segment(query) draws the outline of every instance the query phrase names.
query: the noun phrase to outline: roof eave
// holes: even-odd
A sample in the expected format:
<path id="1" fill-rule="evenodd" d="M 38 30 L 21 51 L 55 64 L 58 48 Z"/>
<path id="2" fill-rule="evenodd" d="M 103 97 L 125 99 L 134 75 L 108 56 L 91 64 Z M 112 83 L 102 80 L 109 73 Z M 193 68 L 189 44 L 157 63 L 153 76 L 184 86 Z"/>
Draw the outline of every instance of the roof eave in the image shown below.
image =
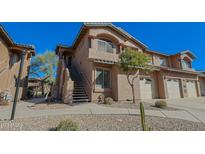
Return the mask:
<path id="1" fill-rule="evenodd" d="M 96 24 L 92 23 L 94 24 L 90 23 L 83 23 L 83 24 L 77 36 L 74 41 L 73 45 L 72 45 L 74 49 L 75 49 L 80 36 L 81 35 L 83 35 L 83 31 L 84 32 L 86 31 L 88 27 L 108 27 L 113 29 L 125 37 L 132 40 L 133 41 L 144 49 L 148 48 L 147 46 L 129 34 L 128 36 L 128 33 L 123 30 L 123 31 L 121 30 L 117 27 L 111 23 L 101 23 L 97 24 L 96 22 Z"/>

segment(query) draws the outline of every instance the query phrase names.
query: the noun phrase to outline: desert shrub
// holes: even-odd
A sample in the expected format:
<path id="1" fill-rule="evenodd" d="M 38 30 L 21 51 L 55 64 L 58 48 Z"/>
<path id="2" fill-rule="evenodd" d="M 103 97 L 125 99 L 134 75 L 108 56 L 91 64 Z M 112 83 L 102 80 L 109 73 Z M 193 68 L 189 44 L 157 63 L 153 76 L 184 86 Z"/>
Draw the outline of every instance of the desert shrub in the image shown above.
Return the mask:
<path id="1" fill-rule="evenodd" d="M 113 99 L 110 97 L 106 97 L 104 100 L 104 104 L 108 104 L 109 105 L 114 103 Z"/>
<path id="2" fill-rule="evenodd" d="M 1 92 L 0 95 L 0 105 L 9 105 L 12 99 L 12 96 L 10 92 L 6 90 L 6 91 Z"/>
<path id="3" fill-rule="evenodd" d="M 68 119 L 66 120 L 64 120 L 60 122 L 56 129 L 58 131 L 75 131 L 79 130 L 78 124 L 77 123 L 72 121 Z"/>
<path id="4" fill-rule="evenodd" d="M 98 98 L 98 102 L 100 103 L 104 103 L 105 99 L 105 97 L 102 93 Z"/>
<path id="5" fill-rule="evenodd" d="M 156 101 L 155 103 L 155 107 L 162 108 L 168 107 L 167 106 L 167 102 L 162 100 L 160 101 Z"/>
<path id="6" fill-rule="evenodd" d="M 5 106 L 6 106 L 10 104 L 10 102 L 8 101 L 2 100 L 4 101 L 0 101 L 0 105 Z"/>

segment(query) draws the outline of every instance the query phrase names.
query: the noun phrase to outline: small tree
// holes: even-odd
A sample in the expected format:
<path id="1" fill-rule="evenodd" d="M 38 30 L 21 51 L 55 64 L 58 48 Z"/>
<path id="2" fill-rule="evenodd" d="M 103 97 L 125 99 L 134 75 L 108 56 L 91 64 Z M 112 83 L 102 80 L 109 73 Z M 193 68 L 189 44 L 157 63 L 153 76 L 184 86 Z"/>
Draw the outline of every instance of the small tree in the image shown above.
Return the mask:
<path id="1" fill-rule="evenodd" d="M 120 67 L 126 74 L 128 82 L 132 89 L 133 103 L 136 103 L 135 99 L 135 95 L 134 82 L 136 78 L 138 78 L 140 70 L 141 71 L 146 72 L 150 70 L 151 68 L 148 64 L 150 61 L 151 60 L 149 56 L 146 54 L 142 52 L 139 52 L 130 48 L 125 48 L 125 50 L 120 56 L 120 62 L 119 60 Z"/>
<path id="2" fill-rule="evenodd" d="M 43 54 L 40 54 L 35 57 L 32 59 L 30 68 L 29 77 L 31 77 L 46 78 L 42 81 L 47 84 L 50 85 L 50 93 L 52 88 L 52 87 L 55 81 L 55 78 L 56 74 L 55 74 L 57 66 L 57 62 L 58 60 L 55 54 L 55 52 L 51 51 L 47 51 Z"/>

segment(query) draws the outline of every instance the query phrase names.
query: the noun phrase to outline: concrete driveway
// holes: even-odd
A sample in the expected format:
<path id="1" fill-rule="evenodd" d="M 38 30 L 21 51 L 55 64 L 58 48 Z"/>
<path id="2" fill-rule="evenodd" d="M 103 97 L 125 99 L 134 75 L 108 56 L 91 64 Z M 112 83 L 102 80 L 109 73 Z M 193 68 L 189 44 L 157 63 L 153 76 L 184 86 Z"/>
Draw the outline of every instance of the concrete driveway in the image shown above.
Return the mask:
<path id="1" fill-rule="evenodd" d="M 193 110 L 205 112 L 205 97 L 201 97 L 197 98 L 189 98 L 177 99 L 173 99 L 167 100 L 167 102 L 170 106 L 181 109 L 187 110 L 191 110 L 191 111 Z"/>
<path id="2" fill-rule="evenodd" d="M 184 119 L 192 121 L 193 118 L 196 119 L 200 122 L 201 122 L 205 123 L 205 97 L 199 97 L 195 98 L 190 98 L 172 99 L 168 99 L 166 100 L 169 107 L 173 107 L 174 108 L 182 110 L 180 112 L 172 111 L 163 111 L 161 112 L 166 112 L 166 115 L 169 115 L 169 113 L 171 117 L 180 119 Z M 152 104 L 153 105 L 156 100 L 145 100 L 143 101 L 148 102 Z"/>
<path id="3" fill-rule="evenodd" d="M 200 97 L 198 98 L 189 98 L 170 100 L 167 101 L 170 107 L 172 107 L 176 108 L 181 109 L 189 113 L 196 118 L 202 122 L 205 123 L 205 97 Z"/>

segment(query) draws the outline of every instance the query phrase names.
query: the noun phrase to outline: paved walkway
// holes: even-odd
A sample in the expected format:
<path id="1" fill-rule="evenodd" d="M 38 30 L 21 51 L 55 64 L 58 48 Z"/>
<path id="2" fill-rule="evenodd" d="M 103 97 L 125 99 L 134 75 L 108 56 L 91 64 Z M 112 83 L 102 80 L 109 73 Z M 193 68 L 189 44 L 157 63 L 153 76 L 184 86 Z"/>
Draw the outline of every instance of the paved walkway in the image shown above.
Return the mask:
<path id="1" fill-rule="evenodd" d="M 139 115 L 140 111 L 137 109 L 113 108 L 111 107 L 106 107 L 92 103 L 82 104 L 74 106 L 70 106 L 60 109 L 54 109 L 38 110 L 34 110 L 27 107 L 33 105 L 33 103 L 35 103 L 35 99 L 34 102 L 21 102 L 17 105 L 16 113 L 15 118 L 40 117 L 39 116 L 59 115 L 68 114 L 118 114 L 135 115 Z M 174 103 L 172 103 L 177 101 L 172 101 L 174 102 L 169 102 L 170 106 L 177 108 L 181 108 L 183 110 L 170 111 L 164 110 L 160 111 L 156 110 L 147 110 L 145 111 L 146 115 L 173 118 L 182 119 L 196 122 L 200 122 L 205 123 L 205 103 L 200 104 L 201 106 L 202 107 L 196 109 L 191 106 L 194 104 L 189 104 L 188 106 L 182 102 Z M 10 117 L 11 111 L 11 107 L 13 106 L 8 106 L 0 108 L 0 119 L 9 119 Z"/>

